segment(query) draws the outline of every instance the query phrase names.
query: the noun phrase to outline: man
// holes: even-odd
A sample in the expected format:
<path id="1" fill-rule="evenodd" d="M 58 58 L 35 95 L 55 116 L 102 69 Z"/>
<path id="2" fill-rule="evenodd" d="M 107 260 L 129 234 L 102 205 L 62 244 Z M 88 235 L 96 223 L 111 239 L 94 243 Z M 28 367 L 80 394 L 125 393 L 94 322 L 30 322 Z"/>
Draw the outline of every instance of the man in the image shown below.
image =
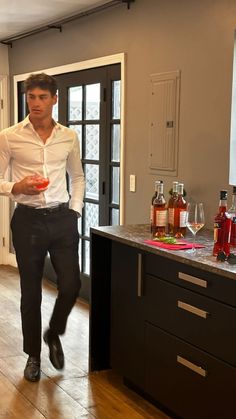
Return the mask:
<path id="1" fill-rule="evenodd" d="M 38 381 L 40 377 L 41 327 L 41 314 L 42 280 L 45 257 L 48 251 L 53 266 L 57 275 L 57 283 L 58 293 L 49 323 L 49 327 L 44 334 L 44 340 L 49 348 L 49 357 L 55 369 L 62 369 L 64 365 L 64 355 L 59 336 L 65 332 L 68 316 L 77 298 L 81 286 L 78 258 L 78 243 L 79 239 L 77 218 L 81 215 L 83 205 L 84 185 L 84 177 L 80 157 L 79 143 L 76 132 L 53 121 L 52 114 L 53 105 L 57 102 L 57 85 L 55 79 L 47 74 L 31 74 L 25 82 L 26 99 L 28 104 L 29 114 L 23 121 L 5 130 L 0 133 L 0 194 L 8 196 L 17 203 L 11 222 L 12 236 L 20 275 L 21 295 L 21 312 L 23 339 L 23 349 L 28 358 L 24 372 L 24 377 L 30 381 Z M 8 166 L 11 170 L 11 181 L 3 179 Z M 68 173 L 70 181 L 69 194 L 67 190 L 66 173 Z"/>

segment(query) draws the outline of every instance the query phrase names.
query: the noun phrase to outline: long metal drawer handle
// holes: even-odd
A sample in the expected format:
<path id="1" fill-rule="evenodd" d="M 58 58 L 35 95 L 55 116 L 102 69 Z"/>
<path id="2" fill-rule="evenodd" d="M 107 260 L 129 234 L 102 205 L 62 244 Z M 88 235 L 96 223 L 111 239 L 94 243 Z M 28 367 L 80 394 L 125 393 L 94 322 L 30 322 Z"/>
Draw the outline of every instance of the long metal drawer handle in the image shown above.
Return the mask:
<path id="1" fill-rule="evenodd" d="M 178 355 L 177 356 L 177 362 L 188 368 L 198 374 L 204 377 L 206 377 L 207 373 L 208 372 L 201 367 L 195 364 L 194 364 L 186 359 Z"/>
<path id="2" fill-rule="evenodd" d="M 207 281 L 184 273 L 182 272 L 178 272 L 178 276 L 180 280 L 181 279 L 188 282 L 192 283 L 196 285 L 198 285 L 204 288 L 207 288 Z"/>
<path id="3" fill-rule="evenodd" d="M 209 314 L 209 313 L 203 310 L 189 304 L 183 302 L 179 300 L 178 299 L 177 304 L 178 308 L 180 308 L 187 311 L 192 313 L 198 316 L 206 319 Z"/>
<path id="4" fill-rule="evenodd" d="M 142 297 L 142 254 L 140 253 L 138 253 L 138 276 L 137 289 L 137 293 L 138 297 Z"/>

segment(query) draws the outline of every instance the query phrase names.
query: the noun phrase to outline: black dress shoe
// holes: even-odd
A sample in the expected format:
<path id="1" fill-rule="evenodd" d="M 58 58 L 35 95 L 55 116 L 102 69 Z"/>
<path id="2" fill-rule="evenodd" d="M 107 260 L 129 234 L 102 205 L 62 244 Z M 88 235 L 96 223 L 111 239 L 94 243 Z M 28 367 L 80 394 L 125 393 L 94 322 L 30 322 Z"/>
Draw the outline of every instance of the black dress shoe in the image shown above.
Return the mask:
<path id="1" fill-rule="evenodd" d="M 34 382 L 38 381 L 40 378 L 40 362 L 39 358 L 33 356 L 29 356 L 24 370 L 24 375 L 25 379 L 29 381 Z"/>
<path id="2" fill-rule="evenodd" d="M 64 355 L 60 340 L 58 336 L 58 335 L 53 334 L 50 329 L 49 329 L 45 331 L 43 338 L 46 344 L 48 345 L 49 349 L 49 358 L 51 362 L 54 367 L 55 368 L 59 370 L 63 369 L 64 365 Z"/>

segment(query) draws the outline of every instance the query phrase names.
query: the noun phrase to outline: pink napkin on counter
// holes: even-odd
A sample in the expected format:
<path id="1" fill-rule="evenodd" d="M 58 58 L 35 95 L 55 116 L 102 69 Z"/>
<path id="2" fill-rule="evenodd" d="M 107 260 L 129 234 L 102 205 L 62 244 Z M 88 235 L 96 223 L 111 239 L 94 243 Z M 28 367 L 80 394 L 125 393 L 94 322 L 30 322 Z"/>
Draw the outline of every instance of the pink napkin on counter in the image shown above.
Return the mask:
<path id="1" fill-rule="evenodd" d="M 177 240 L 176 244 L 170 244 L 159 241 L 151 240 L 144 240 L 144 243 L 155 246 L 160 248 L 172 250 L 181 250 L 190 249 L 193 247 L 192 243 L 186 242 L 188 241 L 182 240 L 180 242 L 180 244 L 179 245 Z M 195 247 L 198 248 L 202 248 L 206 247 L 204 245 L 196 244 L 195 243 Z M 182 244 L 183 243 L 185 244 Z"/>

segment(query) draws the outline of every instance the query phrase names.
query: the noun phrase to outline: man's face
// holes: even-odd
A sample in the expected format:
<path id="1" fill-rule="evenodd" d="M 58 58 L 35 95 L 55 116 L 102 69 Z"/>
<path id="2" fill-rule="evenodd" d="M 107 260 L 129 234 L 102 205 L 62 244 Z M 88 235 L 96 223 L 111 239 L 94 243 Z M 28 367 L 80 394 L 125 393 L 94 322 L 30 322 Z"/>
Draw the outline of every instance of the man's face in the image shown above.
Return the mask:
<path id="1" fill-rule="evenodd" d="M 28 91 L 26 95 L 26 98 L 29 110 L 30 116 L 35 119 L 43 119 L 49 117 L 51 118 L 53 105 L 56 104 L 57 100 L 57 96 L 51 96 L 51 94 L 49 90 L 43 90 L 38 87 Z"/>

